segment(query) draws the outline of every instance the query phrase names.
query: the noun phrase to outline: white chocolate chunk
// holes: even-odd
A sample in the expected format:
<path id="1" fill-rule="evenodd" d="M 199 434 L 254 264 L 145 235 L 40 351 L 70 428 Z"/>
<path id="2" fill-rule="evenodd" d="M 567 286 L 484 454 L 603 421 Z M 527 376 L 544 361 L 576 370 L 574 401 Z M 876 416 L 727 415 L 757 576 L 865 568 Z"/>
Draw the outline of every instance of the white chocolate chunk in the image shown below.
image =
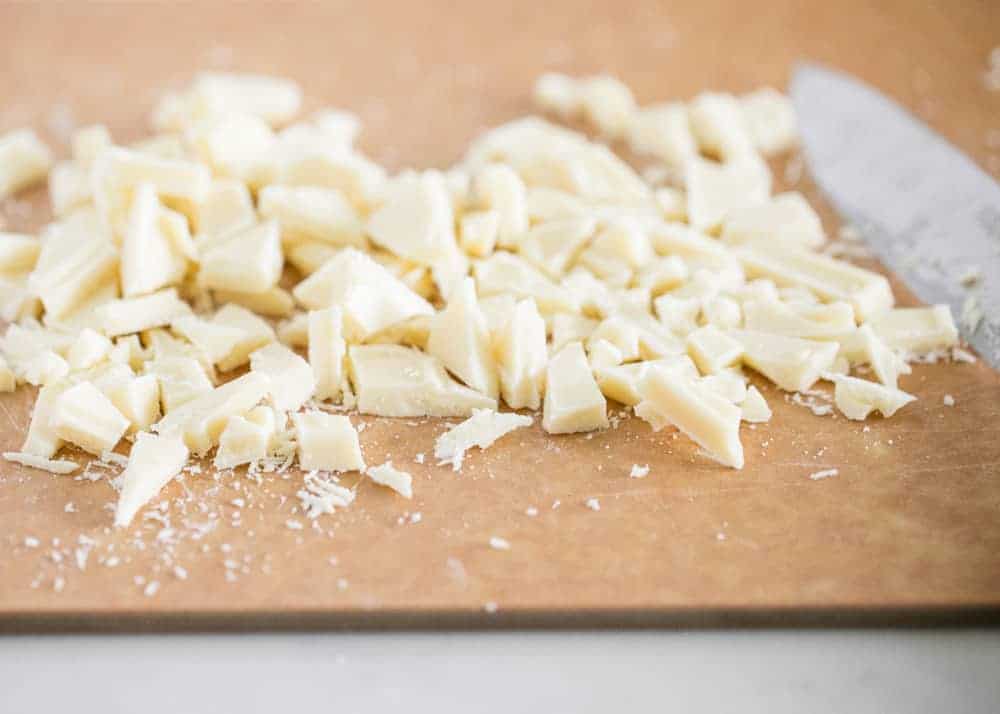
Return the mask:
<path id="1" fill-rule="evenodd" d="M 245 308 L 252 312 L 270 317 L 289 317 L 294 311 L 295 304 L 292 295 L 281 287 L 275 286 L 264 292 L 248 292 L 224 290 L 215 290 L 214 295 L 216 303 L 231 303 Z"/>
<path id="2" fill-rule="evenodd" d="M 580 94 L 576 80 L 569 76 L 557 73 L 545 73 L 536 80 L 533 91 L 533 98 L 536 104 L 544 110 L 565 119 L 571 117 L 580 110 Z"/>
<path id="3" fill-rule="evenodd" d="M 148 433 L 139 433 L 136 438 L 129 455 L 128 464 L 122 475 L 122 487 L 115 513 L 115 526 L 120 527 L 129 525 L 138 511 L 157 495 L 164 486 L 179 473 L 186 463 L 189 453 L 183 441 L 177 435 L 168 435 L 160 436 Z"/>
<path id="4" fill-rule="evenodd" d="M 728 218 L 747 207 L 767 201 L 770 194 L 771 178 L 766 164 L 756 157 L 748 158 L 744 157 L 732 163 L 717 164 L 698 158 L 690 159 L 685 166 L 685 187 L 687 198 L 687 214 L 690 225 L 697 230 L 712 230 L 725 223 Z"/>
<path id="5" fill-rule="evenodd" d="M 394 468 L 391 460 L 380 465 L 368 467 L 366 473 L 372 481 L 380 485 L 390 488 L 405 498 L 412 499 L 412 476 L 408 473 Z"/>
<path id="6" fill-rule="evenodd" d="M 3 452 L 4 459 L 10 462 L 19 464 L 59 475 L 65 475 L 73 472 L 79 469 L 79 465 L 73 461 L 63 460 L 54 460 L 38 456 L 34 454 L 22 452 Z"/>
<path id="7" fill-rule="evenodd" d="M 198 396 L 171 410 L 160 421 L 153 425 L 153 430 L 165 436 L 175 432 L 181 433 L 185 443 L 192 452 L 199 455 L 208 452 L 217 442 L 230 416 L 245 414 L 269 394 L 270 378 L 254 371 Z"/>
<path id="8" fill-rule="evenodd" d="M 587 343 L 587 351 L 588 361 L 592 370 L 596 374 L 601 368 L 613 367 L 622 364 L 624 360 L 624 356 L 619 348 L 612 343 L 602 338 L 594 340 Z"/>
<path id="9" fill-rule="evenodd" d="M 777 243 L 817 248 L 823 244 L 825 237 L 819 217 L 803 196 L 796 191 L 775 195 L 765 203 L 747 206 L 731 212 L 726 219 L 722 233 L 723 241 L 735 244 L 752 242 L 775 248 Z"/>
<path id="10" fill-rule="evenodd" d="M 33 269 L 39 257 L 41 249 L 41 243 L 37 238 L 27 235 L 12 233 L 0 232 L 0 273 L 17 273 Z"/>
<path id="11" fill-rule="evenodd" d="M 546 344 L 545 324 L 532 299 L 517 301 L 508 317 L 494 333 L 493 345 L 498 367 L 501 391 L 504 401 L 513 409 L 527 408 L 535 410 L 541 405 L 548 355 Z M 565 316 L 561 312 L 557 317 Z M 577 316 L 565 315 L 568 318 Z"/>
<path id="12" fill-rule="evenodd" d="M 485 207 L 495 210 L 499 216 L 497 239 L 498 244 L 503 247 L 512 247 L 518 244 L 522 235 L 527 231 L 528 223 L 526 204 L 526 188 L 522 179 L 511 167 L 504 164 L 490 164 L 480 169 L 475 175 L 473 181 L 475 195 Z"/>
<path id="13" fill-rule="evenodd" d="M 744 325 L 746 329 L 808 339 L 843 341 L 855 332 L 855 315 L 853 307 L 845 302 L 835 302 L 823 305 L 793 306 L 773 298 L 762 297 L 748 299 L 743 303 Z"/>
<path id="14" fill-rule="evenodd" d="M 739 405 L 745 400 L 747 393 L 746 381 L 742 374 L 730 369 L 726 369 L 714 374 L 708 375 L 697 380 L 699 384 L 708 388 L 731 403 Z"/>
<path id="15" fill-rule="evenodd" d="M 578 89 L 580 107 L 584 115 L 604 136 L 614 139 L 621 139 L 632 124 L 636 110 L 636 104 L 630 89 L 618 79 L 604 74 L 580 80 Z"/>
<path id="16" fill-rule="evenodd" d="M 74 162 L 83 168 L 89 168 L 95 159 L 106 149 L 113 145 L 111 134 L 106 126 L 99 124 L 80 128 L 73 132 L 71 139 L 71 154 Z"/>
<path id="17" fill-rule="evenodd" d="M 314 395 L 316 387 L 316 379 L 308 362 L 285 346 L 276 342 L 259 349 L 250 355 L 251 372 L 262 374 L 269 378 L 269 392 L 271 401 L 279 411 L 295 411 Z"/>
<path id="18" fill-rule="evenodd" d="M 572 194 L 556 189 L 543 186 L 532 186 L 527 188 L 526 197 L 526 209 L 530 223 L 534 224 L 567 218 L 580 218 L 589 216 L 594 212 L 580 198 Z"/>
<path id="19" fill-rule="evenodd" d="M 386 178 L 384 169 L 358 153 L 341 149 L 332 150 L 311 146 L 297 148 L 290 151 L 285 148 L 280 164 L 279 179 L 281 184 L 319 186 L 340 190 L 360 210 L 367 212 L 384 196 Z"/>
<path id="20" fill-rule="evenodd" d="M 573 295 L 566 289 L 552 281 L 526 261 L 512 254 L 504 252 L 497 252 L 488 258 L 475 263 L 473 268 L 479 294 L 485 296 L 507 293 L 513 294 L 517 299 L 532 297 L 541 312 L 578 312 L 579 306 Z"/>
<path id="21" fill-rule="evenodd" d="M 169 414 L 179 407 L 213 390 L 212 383 L 202 365 L 195 358 L 180 356 L 158 357 L 146 364 L 147 371 L 158 379 L 163 413 Z"/>
<path id="22" fill-rule="evenodd" d="M 247 292 L 266 292 L 275 286 L 281 275 L 283 260 L 279 227 L 276 221 L 271 220 L 228 235 L 220 244 L 214 245 L 202 254 L 199 277 L 203 285 L 209 288 Z"/>
<path id="23" fill-rule="evenodd" d="M 79 334 L 67 353 L 67 359 L 70 369 L 75 370 L 88 369 L 105 360 L 113 347 L 110 339 L 90 328 L 85 328 Z"/>
<path id="24" fill-rule="evenodd" d="M 56 319 L 66 316 L 100 286 L 112 277 L 118 263 L 118 255 L 114 247 L 99 236 L 66 235 L 71 242 L 65 245 L 51 233 L 47 233 L 38 262 L 28 280 L 29 289 L 39 297 L 48 315 Z"/>
<path id="25" fill-rule="evenodd" d="M 84 205 L 92 200 L 92 190 L 89 175 L 74 162 L 66 161 L 60 161 L 53 166 L 48 177 L 49 196 L 53 214 L 58 217 L 66 216 L 70 211 Z"/>
<path id="26" fill-rule="evenodd" d="M 98 187 L 108 187 L 114 193 L 134 188 L 141 183 L 152 183 L 157 193 L 163 196 L 199 203 L 205 199 L 211 185 L 211 172 L 206 166 L 192 161 L 162 158 L 146 153 L 114 147 L 107 150 L 96 158 L 93 173 L 95 198 L 99 196 Z"/>
<path id="27" fill-rule="evenodd" d="M 461 470 L 465 452 L 474 447 L 485 450 L 503 436 L 515 430 L 532 424 L 533 418 L 512 413 L 501 413 L 488 409 L 476 409 L 467 420 L 452 427 L 438 437 L 435 443 L 435 456 L 439 461 L 439 465 L 451 464 L 455 471 Z"/>
<path id="28" fill-rule="evenodd" d="M 425 172 L 421 174 L 410 173 L 399 176 L 390 184 L 384 203 L 369 219 L 366 226 L 367 233 L 376 244 L 402 257 L 418 263 L 429 265 L 441 258 L 455 245 L 454 226 L 454 217 L 449 194 L 442 174 L 438 172 Z"/>
<path id="29" fill-rule="evenodd" d="M 744 363 L 761 373 L 781 388 L 790 391 L 803 391 L 812 387 L 821 374 L 830 370 L 837 356 L 838 344 L 833 342 L 822 342 L 747 330 L 732 330 L 728 335 L 743 345 L 744 352 L 743 359 Z"/>
<path id="30" fill-rule="evenodd" d="M 669 290 L 675 289 L 688 279 L 690 272 L 686 263 L 678 256 L 670 256 L 651 260 L 640 268 L 636 276 L 637 286 L 649 289 L 653 297 L 658 296 Z"/>
<path id="31" fill-rule="evenodd" d="M 195 347 L 208 363 L 215 365 L 231 357 L 245 337 L 245 333 L 242 329 L 216 324 L 193 315 L 189 315 L 176 319 L 171 325 L 172 330 L 186 339 Z"/>
<path id="32" fill-rule="evenodd" d="M 112 337 L 134 333 L 170 324 L 181 317 L 190 314 L 190 307 L 178 298 L 176 289 L 170 288 L 152 294 L 132 298 L 113 300 L 96 308 L 97 318 L 105 335 Z"/>
<path id="33" fill-rule="evenodd" d="M 36 386 L 52 384 L 60 380 L 68 374 L 70 369 L 66 360 L 51 350 L 45 350 L 31 357 L 21 368 L 22 378 L 29 384 Z"/>
<path id="34" fill-rule="evenodd" d="M 234 415 L 229 418 L 219 440 L 219 446 L 213 463 L 217 469 L 230 469 L 243 464 L 251 463 L 265 457 L 276 432 L 276 422 L 274 409 L 262 406 L 250 410 L 246 416 Z"/>
<path id="35" fill-rule="evenodd" d="M 283 237 L 287 240 L 314 240 L 341 246 L 351 245 L 362 249 L 366 242 L 363 234 L 361 222 L 355 209 L 339 190 L 310 186 L 292 186 L 270 185 L 260 191 L 258 208 L 262 217 L 276 219 L 280 224 Z"/>
<path id="36" fill-rule="evenodd" d="M 158 421 L 161 417 L 159 380 L 155 375 L 149 374 L 138 377 L 128 377 L 103 385 L 96 385 L 129 422 L 128 434 L 145 430 Z"/>
<path id="37" fill-rule="evenodd" d="M 346 345 L 343 335 L 343 314 L 339 307 L 335 306 L 308 313 L 308 360 L 313 372 L 316 385 L 316 398 L 322 400 L 330 399 L 335 401 L 339 399 L 346 374 L 345 369 Z"/>
<path id="38" fill-rule="evenodd" d="M 891 308 L 894 300 L 888 280 L 882 275 L 802 248 L 784 247 L 779 251 L 770 250 L 766 251 L 746 245 L 736 251 L 749 277 L 762 277 L 771 279 L 780 286 L 804 287 L 825 301 L 845 301 L 853 306 L 858 320 L 865 321 Z"/>
<path id="39" fill-rule="evenodd" d="M 688 111 L 691 129 L 702 151 L 727 162 L 741 159 L 756 153 L 752 138 L 744 119 L 741 107 L 737 99 L 730 94 L 702 93 L 690 105 Z"/>
<path id="40" fill-rule="evenodd" d="M 101 391 L 90 382 L 82 382 L 63 391 L 54 403 L 49 423 L 61 440 L 70 442 L 94 454 L 112 450 L 128 429 L 130 422 Z"/>
<path id="41" fill-rule="evenodd" d="M 558 279 L 563 274 L 595 232 L 598 223 L 591 216 L 558 219 L 539 224 L 527 231 L 519 242 L 518 250 L 521 256 L 552 277 Z"/>
<path id="42" fill-rule="evenodd" d="M 740 106 L 744 121 L 756 149 L 766 156 L 774 155 L 793 148 L 798 142 L 795 110 L 789 98 L 771 87 L 765 87 L 740 97 Z"/>
<path id="43" fill-rule="evenodd" d="M 552 319 L 552 334 L 551 347 L 553 354 L 569 343 L 575 341 L 586 343 L 597 328 L 601 323 L 597 320 L 577 314 L 560 312 L 555 314 Z"/>
<path id="44" fill-rule="evenodd" d="M 830 374 L 829 377 L 835 384 L 834 400 L 837 407 L 847 418 L 854 420 L 864 420 L 873 411 L 877 410 L 886 418 L 890 417 L 907 404 L 915 400 L 914 396 L 900 390 L 849 376 Z"/>
<path id="45" fill-rule="evenodd" d="M 478 306 L 473 278 L 465 278 L 449 296 L 447 306 L 432 318 L 427 348 L 429 354 L 438 358 L 446 368 L 470 387 L 495 399 L 499 396 L 499 384 L 496 365 L 491 352 L 491 342 L 485 319 Z"/>
<path id="46" fill-rule="evenodd" d="M 57 400 L 68 386 L 64 381 L 42 386 L 38 393 L 32 414 L 27 435 L 20 451 L 45 458 L 52 458 L 64 443 L 57 433 L 51 422 Z"/>
<path id="47" fill-rule="evenodd" d="M 744 460 L 743 448 L 739 438 L 740 409 L 708 387 L 667 369 L 655 368 L 648 372 L 640 385 L 642 400 L 635 410 L 637 415 L 649 422 L 655 431 L 668 424 L 673 425 L 703 448 L 710 456 L 724 465 L 739 469 L 743 468 Z"/>
<path id="48" fill-rule="evenodd" d="M 656 203 L 666 221 L 687 221 L 687 199 L 686 194 L 682 190 L 672 187 L 661 187 L 655 190 L 654 196 Z"/>
<path id="49" fill-rule="evenodd" d="M 694 380 L 699 377 L 699 372 L 691 358 L 686 355 L 675 355 L 656 360 L 652 360 L 595 369 L 596 380 L 603 394 L 609 399 L 613 399 L 627 406 L 636 406 L 642 399 L 639 387 L 649 370 L 655 367 L 676 372 L 687 379 Z"/>
<path id="50" fill-rule="evenodd" d="M 687 351 L 703 374 L 715 374 L 739 361 L 743 354 L 743 347 L 741 343 L 712 325 L 707 325 L 688 334 L 686 339 Z"/>
<path id="51" fill-rule="evenodd" d="M 667 103 L 644 107 L 634 114 L 627 130 L 626 137 L 630 147 L 636 153 L 654 156 L 673 167 L 681 168 L 688 159 L 697 156 L 698 148 L 691 130 L 686 107 L 681 103 Z"/>
<path id="52" fill-rule="evenodd" d="M 357 394 L 357 407 L 361 413 L 395 417 L 440 416 L 444 417 L 469 416 L 475 408 L 496 409 L 496 400 L 459 384 L 450 377 L 436 358 L 413 349 L 396 345 L 356 345 L 349 348 L 349 362 L 351 378 Z"/>
<path id="53" fill-rule="evenodd" d="M 746 422 L 751 423 L 764 423 L 769 421 L 772 415 L 772 412 L 763 396 L 755 386 L 750 386 L 747 390 L 746 396 L 740 405 L 741 411 L 741 419 Z"/>
<path id="54" fill-rule="evenodd" d="M 500 218 L 499 212 L 493 209 L 468 212 L 463 215 L 460 222 L 459 243 L 462 249 L 469 255 L 475 257 L 485 257 L 491 254 L 495 248 L 499 232 Z"/>
<path id="55" fill-rule="evenodd" d="M 205 163 L 209 165 L 217 175 L 238 179 L 256 186 L 273 179 L 277 172 L 274 158 L 275 136 L 268 124 L 260 118 L 248 114 L 228 112 L 201 119 L 192 123 L 185 132 L 185 139 Z"/>
<path id="56" fill-rule="evenodd" d="M 295 298 L 304 306 L 314 311 L 338 304 L 343 311 L 345 337 L 350 341 L 360 341 L 392 325 L 419 315 L 432 315 L 434 311 L 430 304 L 389 273 L 390 272 L 366 255 L 352 248 L 348 248 L 335 255 L 321 269 L 299 284 L 293 291 Z"/>
<path id="57" fill-rule="evenodd" d="M 216 73 L 201 73 L 193 83 L 192 92 L 203 112 L 208 115 L 226 112 L 256 116 L 275 126 L 287 123 L 298 113 L 303 93 L 297 84 L 287 79 L 254 74 Z"/>
<path id="58" fill-rule="evenodd" d="M 292 415 L 297 437 L 299 462 L 302 469 L 308 471 L 365 471 L 365 464 L 358 438 L 358 434 L 348 417 L 314 410 Z"/>
<path id="59" fill-rule="evenodd" d="M 958 343 L 958 333 L 950 309 L 945 305 L 911 308 L 899 308 L 887 311 L 873 317 L 869 323 L 876 335 L 892 348 L 913 353 L 924 353 L 937 349 L 954 346 Z"/>
<path id="60" fill-rule="evenodd" d="M 545 396 L 543 410 L 543 428 L 549 433 L 574 433 L 608 427 L 606 401 L 595 381 L 582 346 L 579 342 L 570 342 L 551 358 L 547 367 Z"/>
<path id="61" fill-rule="evenodd" d="M 0 135 L 0 200 L 43 180 L 53 161 L 51 152 L 31 129 L 22 129 Z"/>
<path id="62" fill-rule="evenodd" d="M 151 183 L 140 183 L 135 189 L 126 229 L 122 240 L 120 273 L 123 297 L 131 297 L 151 293 L 180 281 L 186 269 L 186 261 L 176 250 L 161 227 L 161 206 L 154 187 Z"/>
<path id="63" fill-rule="evenodd" d="M 702 308 L 702 317 L 707 325 L 711 325 L 721 330 L 727 330 L 740 327 L 743 322 L 743 314 L 740 304 L 734 299 L 724 295 L 718 295 L 706 300 Z"/>
<path id="64" fill-rule="evenodd" d="M 197 206 L 194 215 L 196 231 L 199 235 L 198 241 L 199 245 L 208 245 L 211 240 L 229 233 L 247 228 L 255 222 L 256 216 L 251 195 L 247 187 L 243 182 L 232 179 L 216 179 L 212 183 L 204 198 Z"/>
<path id="65" fill-rule="evenodd" d="M 298 313 L 288 320 L 281 323 L 278 328 L 277 334 L 279 341 L 290 347 L 307 347 L 309 342 L 308 335 L 308 313 Z"/>
<path id="66" fill-rule="evenodd" d="M 227 304 L 215 313 L 211 321 L 213 325 L 223 328 L 236 329 L 242 332 L 241 336 L 236 342 L 229 354 L 218 361 L 219 368 L 224 371 L 228 371 L 244 364 L 248 361 L 252 352 L 269 343 L 276 341 L 276 336 L 269 323 L 243 307 L 233 304 Z"/>
<path id="67" fill-rule="evenodd" d="M 869 323 L 860 327 L 852 337 L 849 344 L 849 353 L 845 348 L 846 344 L 842 343 L 841 350 L 852 363 L 866 363 L 871 366 L 879 382 L 885 386 L 893 389 L 897 388 L 899 375 L 908 374 L 912 371 L 907 363 L 887 346 L 876 334 Z"/>

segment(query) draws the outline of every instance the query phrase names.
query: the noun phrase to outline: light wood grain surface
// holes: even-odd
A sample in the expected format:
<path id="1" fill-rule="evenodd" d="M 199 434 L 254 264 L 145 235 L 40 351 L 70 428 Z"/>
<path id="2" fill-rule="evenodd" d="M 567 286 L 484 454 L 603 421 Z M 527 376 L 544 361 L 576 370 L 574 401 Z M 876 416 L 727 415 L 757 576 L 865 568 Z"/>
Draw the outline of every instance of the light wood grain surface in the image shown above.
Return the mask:
<path id="1" fill-rule="evenodd" d="M 164 490 L 167 524 L 147 519 L 120 533 L 109 529 L 114 493 L 105 478 L 91 483 L 0 464 L 0 624 L 118 627 L 128 623 L 340 624 L 560 622 L 663 622 L 697 616 L 750 617 L 755 613 L 876 613 L 1000 607 L 1000 379 L 983 364 L 919 365 L 901 384 L 921 399 L 890 420 L 872 419 L 866 425 L 816 415 L 765 388 L 775 413 L 771 424 L 742 428 L 748 466 L 739 473 L 709 463 L 688 441 L 633 420 L 593 437 L 549 437 L 537 429 L 521 431 L 484 453 L 472 453 L 460 475 L 432 464 L 433 439 L 445 425 L 431 420 L 366 419 L 361 441 L 370 464 L 389 458 L 414 472 L 413 502 L 364 482 L 352 508 L 320 519 L 318 531 L 293 509 L 302 474 L 269 478 L 260 486 L 237 476 L 190 475 Z M 894 96 L 996 175 L 1000 149 L 988 146 L 988 130 L 1000 128 L 1000 93 L 989 93 L 982 80 L 991 46 L 1000 43 L 1000 5 L 986 2 L 711 2 L 402 3 L 89 5 L 85 4 L 0 5 L 0 131 L 29 123 L 58 143 L 68 123 L 106 122 L 121 142 L 140 137 L 157 94 L 183 84 L 200 68 L 231 68 L 292 76 L 303 84 L 309 106 L 331 105 L 355 110 L 366 123 L 361 147 L 388 166 L 446 166 L 482 129 L 530 111 L 530 83 L 543 70 L 617 73 L 643 102 L 688 97 L 707 87 L 740 91 L 766 84 L 784 87 L 796 59 L 812 59 L 845 69 Z M 0 449 L 16 449 L 23 439 L 33 395 L 23 390 L 0 398 Z M 0 207 L 10 227 L 36 227 L 44 217 L 42 193 Z M 80 534 L 95 541 L 82 571 L 75 562 Z M 646 479 L 627 478 L 633 462 L 652 467 Z M 510 552 L 488 548 L 494 534 L 512 542 Z M 809 473 L 838 467 L 837 477 L 813 482 Z M 588 498 L 599 498 L 599 513 L 584 507 Z M 955 395 L 956 407 L 942 406 L 944 393 Z M 835 230 L 835 218 L 824 208 L 827 229 Z M 429 455 L 425 465 L 412 462 L 418 451 Z M 807 179 L 801 188 L 819 201 Z"/>

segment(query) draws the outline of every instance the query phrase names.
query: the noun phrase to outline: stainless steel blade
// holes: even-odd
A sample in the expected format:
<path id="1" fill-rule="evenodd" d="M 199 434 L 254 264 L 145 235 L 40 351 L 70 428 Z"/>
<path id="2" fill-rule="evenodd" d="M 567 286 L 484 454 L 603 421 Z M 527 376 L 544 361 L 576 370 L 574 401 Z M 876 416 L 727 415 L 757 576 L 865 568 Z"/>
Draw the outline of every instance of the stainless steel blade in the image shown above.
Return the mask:
<path id="1" fill-rule="evenodd" d="M 798 114 L 804 152 L 813 177 L 841 214 L 858 229 L 875 254 L 903 280 L 923 302 L 950 304 L 965 339 L 995 367 L 1000 367 L 1000 185 L 962 153 L 904 109 L 874 89 L 842 73 L 806 63 L 795 70 L 790 92 Z M 976 304 L 983 318 L 973 326 L 969 308 Z M 979 280 L 965 286 L 961 282 L 972 271 L 979 271 Z M 960 319 L 966 306 L 966 319 Z"/>

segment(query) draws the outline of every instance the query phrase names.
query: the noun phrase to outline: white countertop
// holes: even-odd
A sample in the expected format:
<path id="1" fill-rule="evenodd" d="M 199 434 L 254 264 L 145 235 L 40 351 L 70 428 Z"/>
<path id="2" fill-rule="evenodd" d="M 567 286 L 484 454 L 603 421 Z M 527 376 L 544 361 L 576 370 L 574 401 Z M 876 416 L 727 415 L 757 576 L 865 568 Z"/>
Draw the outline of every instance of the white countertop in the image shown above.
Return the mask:
<path id="1" fill-rule="evenodd" d="M 104 714 L 179 714 L 235 712 L 353 711 L 574 712 L 793 712 L 797 714 L 892 712 L 951 714 L 1000 711 L 1000 631 L 950 630 L 700 631 L 409 633 L 62 636 L 13 636 L 0 638 L 0 712 L 100 712 Z"/>

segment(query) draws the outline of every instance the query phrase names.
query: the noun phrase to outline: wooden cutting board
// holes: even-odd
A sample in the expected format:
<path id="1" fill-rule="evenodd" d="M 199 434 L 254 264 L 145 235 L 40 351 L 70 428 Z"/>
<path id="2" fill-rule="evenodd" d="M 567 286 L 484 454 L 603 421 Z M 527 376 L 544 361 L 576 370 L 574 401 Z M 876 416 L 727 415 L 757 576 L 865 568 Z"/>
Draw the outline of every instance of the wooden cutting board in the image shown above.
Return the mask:
<path id="1" fill-rule="evenodd" d="M 709 463 L 687 440 L 632 419 L 594 436 L 551 437 L 536 429 L 520 431 L 484 453 L 471 453 L 460 475 L 432 464 L 433 441 L 445 424 L 431 420 L 355 419 L 368 425 L 360 437 L 370 464 L 389 458 L 415 475 L 412 503 L 365 481 L 352 508 L 310 522 L 294 510 L 302 474 L 268 478 L 260 485 L 237 476 L 190 475 L 164 490 L 167 511 L 119 533 L 109 528 L 114 493 L 107 482 L 58 477 L 0 462 L 0 627 L 242 627 L 335 625 L 562 624 L 854 621 L 921 614 L 997 614 L 1000 591 L 1000 377 L 981 363 L 917 366 L 901 385 L 920 397 L 891 420 L 861 424 L 814 413 L 764 388 L 775 414 L 771 424 L 742 428 L 748 466 L 738 473 Z M 293 76 L 304 85 L 309 106 L 331 105 L 353 109 L 365 120 L 363 148 L 388 166 L 447 166 L 482 129 L 528 112 L 531 82 L 543 70 L 614 73 L 633 87 L 642 103 L 688 97 L 705 88 L 744 91 L 767 83 L 784 87 L 794 62 L 805 57 L 845 69 L 889 92 L 996 174 L 1000 151 L 987 145 L 987 130 L 1000 128 L 1000 94 L 987 91 L 982 78 L 1000 23 L 1000 5 L 982 2 L 699 2 L 340 3 L 324 5 L 13 6 L 0 7 L 0 130 L 28 124 L 44 131 L 60 147 L 70 123 L 106 122 L 120 142 L 140 137 L 157 93 L 184 83 L 200 68 L 233 68 Z M 23 390 L 0 398 L 0 448 L 20 447 L 34 395 Z M 46 218 L 40 193 L 0 208 L 10 228 L 35 227 Z M 629 479 L 631 464 L 649 464 L 649 477 Z M 491 535 L 510 541 L 509 552 L 489 548 Z M 812 481 L 810 473 L 837 467 L 838 476 Z M 805 178 L 798 187 L 819 200 Z"/>

